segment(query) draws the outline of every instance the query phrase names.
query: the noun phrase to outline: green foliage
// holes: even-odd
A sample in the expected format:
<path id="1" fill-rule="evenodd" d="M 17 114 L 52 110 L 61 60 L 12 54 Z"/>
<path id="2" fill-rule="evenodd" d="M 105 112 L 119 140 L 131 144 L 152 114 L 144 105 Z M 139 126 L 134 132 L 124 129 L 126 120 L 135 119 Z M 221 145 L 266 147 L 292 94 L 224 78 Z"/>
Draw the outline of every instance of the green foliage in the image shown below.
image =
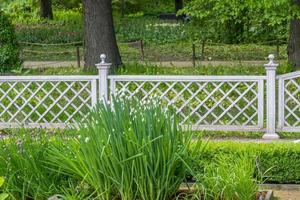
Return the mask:
<path id="1" fill-rule="evenodd" d="M 11 135 L 9 139 L 0 140 L 0 174 L 5 177 L 4 191 L 10 194 L 15 199 L 25 199 L 29 198 L 34 199 L 45 199 L 51 195 L 56 193 L 62 187 L 66 177 L 63 177 L 58 171 L 54 172 L 49 170 L 46 163 L 47 159 L 46 153 L 49 147 L 49 144 L 55 141 L 55 138 L 48 135 L 42 130 L 36 130 L 38 129 L 30 131 L 26 130 L 19 130 L 16 134 L 18 135 Z"/>
<path id="2" fill-rule="evenodd" d="M 157 15 L 164 12 L 174 12 L 174 2 L 173 0 L 155 1 L 151 0 L 112 0 L 113 7 L 115 12 L 118 17 L 122 11 L 123 13 L 123 14 L 130 15 L 133 13 L 142 12 L 146 15 Z M 121 7 L 122 1 L 124 2 L 124 8 L 123 12 Z"/>
<path id="3" fill-rule="evenodd" d="M 13 69 L 17 69 L 20 67 L 21 63 L 20 58 L 19 59 L 20 50 L 16 37 L 15 33 L 14 28 L 10 22 L 10 21 L 0 10 L 0 73 L 2 73 L 10 71 Z"/>
<path id="4" fill-rule="evenodd" d="M 197 158 L 195 160 L 193 169 L 199 172 L 199 174 L 204 174 L 204 170 L 203 166 L 208 166 L 215 162 L 219 157 L 228 156 L 229 158 L 236 157 L 241 153 L 245 153 L 250 152 L 258 158 L 257 163 L 258 169 L 256 173 L 256 177 L 265 172 L 264 181 L 271 183 L 296 183 L 296 184 L 300 183 L 300 145 L 289 142 L 285 143 L 258 143 L 242 142 L 244 143 L 236 142 L 209 142 L 203 153 Z"/>
<path id="5" fill-rule="evenodd" d="M 243 153 L 239 153 L 232 155 L 220 155 L 213 164 L 206 166 L 205 167 L 203 176 L 199 177 L 198 176 L 200 188 L 201 193 L 205 195 L 205 199 L 219 199 L 230 200 L 234 199 L 245 200 L 255 199 L 258 188 L 258 181 L 254 178 L 255 168 L 255 157 L 249 152 L 245 152 Z"/>
<path id="6" fill-rule="evenodd" d="M 243 138 L 241 139 L 249 138 L 256 139 L 254 138 L 261 139 L 264 133 L 262 132 L 248 132 L 226 131 L 209 131 L 205 130 L 203 131 L 199 131 L 195 132 L 195 135 L 197 135 L 200 137 L 218 138 Z"/>
<path id="7" fill-rule="evenodd" d="M 9 195 L 6 193 L 0 193 L 0 200 L 4 200 L 7 199 Z M 4 180 L 5 181 L 3 177 L 0 177 L 0 187 L 4 184 Z"/>
<path id="8" fill-rule="evenodd" d="M 12 0 L 14 1 L 9 0 L 1 0 L 2 5 L 1 7 L 4 13 L 14 20 L 15 21 L 23 21 L 32 20 L 33 18 L 36 19 L 38 18 L 38 1 L 34 0 Z"/>
<path id="9" fill-rule="evenodd" d="M 188 148 L 190 145 L 191 137 L 185 135 L 178 131 L 176 121 L 172 118 L 170 113 L 161 108 L 156 100 L 151 100 L 148 102 L 141 102 L 137 100 L 121 99 L 114 98 L 110 104 L 104 103 L 100 103 L 91 114 L 87 121 L 86 125 L 81 127 L 78 133 L 78 138 L 74 144 L 63 149 L 59 146 L 53 148 L 50 152 L 50 158 L 53 166 L 59 166 L 64 172 L 90 185 L 100 199 L 141 199 L 145 200 L 152 199 L 168 199 L 173 196 L 184 179 L 186 174 L 187 168 L 186 164 L 189 158 L 189 153 Z M 197 147 L 202 143 L 198 142 Z"/>
<path id="10" fill-rule="evenodd" d="M 77 9 L 82 7 L 82 0 L 52 0 L 52 4 L 53 4 L 55 8 L 71 9 Z"/>
<path id="11" fill-rule="evenodd" d="M 250 74 L 255 75 L 264 75 L 265 71 L 264 67 L 259 66 L 239 65 L 237 64 L 233 65 L 229 65 L 211 66 L 211 65 L 192 67 L 163 67 L 158 65 L 148 64 L 132 63 L 128 63 L 122 68 L 118 70 L 117 74 L 124 75 L 135 75 L 139 74 L 150 75 L 246 75 Z"/>
<path id="12" fill-rule="evenodd" d="M 23 42 L 38 43 L 46 43 L 44 44 L 53 43 L 67 43 L 72 42 L 83 41 L 83 32 L 82 17 L 80 13 L 76 10 L 72 10 L 64 11 L 59 10 L 54 12 L 54 20 L 37 19 L 33 18 L 30 20 L 24 21 L 17 24 L 16 29 L 17 35 L 19 40 Z"/>
<path id="13" fill-rule="evenodd" d="M 216 0 L 193 0 L 180 12 L 186 13 L 192 16 L 201 26 L 206 27 L 204 34 L 209 38 L 221 37 L 223 41 L 230 43 L 255 41 L 264 40 L 271 40 L 285 38 L 287 37 L 287 25 L 289 20 L 295 15 L 299 13 L 293 6 L 292 0 L 280 0 L 276 1 L 270 0 L 257 0 L 251 1 L 229 0 L 224 0 L 220 1 Z"/>
<path id="14" fill-rule="evenodd" d="M 156 17 L 148 16 L 142 17 L 125 17 L 116 22 L 116 34 L 119 41 L 133 41 L 137 40 L 142 39 L 147 42 L 163 44 L 170 43 L 186 41 L 191 41 L 195 39 L 198 39 L 194 32 L 197 32 L 197 27 L 192 24 L 186 24 L 174 22 L 162 21 Z"/>

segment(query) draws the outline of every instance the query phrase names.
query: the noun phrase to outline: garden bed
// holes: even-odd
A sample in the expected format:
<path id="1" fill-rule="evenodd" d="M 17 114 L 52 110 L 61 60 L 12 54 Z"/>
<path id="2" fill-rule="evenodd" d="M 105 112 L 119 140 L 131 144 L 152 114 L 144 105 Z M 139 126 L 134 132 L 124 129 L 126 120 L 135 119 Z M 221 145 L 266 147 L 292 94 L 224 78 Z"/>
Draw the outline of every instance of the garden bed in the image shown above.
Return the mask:
<path id="1" fill-rule="evenodd" d="M 263 144 L 251 143 L 202 141 L 200 137 L 195 140 L 194 136 L 179 129 L 171 111 L 165 110 L 157 100 L 141 102 L 136 99 L 129 100 L 125 98 L 113 98 L 113 104 L 100 103 L 89 116 L 89 120 L 77 130 L 66 130 L 54 132 L 50 130 L 36 129 L 16 129 L 9 133 L 7 139 L 0 139 L 0 175 L 6 178 L 1 192 L 9 193 L 14 199 L 46 199 L 58 193 L 65 198 L 72 197 L 79 199 L 86 199 L 102 195 L 103 199 L 118 199 L 127 200 L 138 199 L 142 200 L 157 199 L 171 199 L 178 195 L 177 191 L 181 183 L 187 180 L 195 180 L 197 190 L 190 194 L 189 191 L 180 191 L 187 195 L 191 195 L 191 199 L 197 195 L 206 195 L 205 199 L 254 199 L 259 188 L 259 183 L 266 181 L 296 183 L 300 181 L 296 170 L 300 168 L 300 145 L 291 143 L 271 143 Z"/>

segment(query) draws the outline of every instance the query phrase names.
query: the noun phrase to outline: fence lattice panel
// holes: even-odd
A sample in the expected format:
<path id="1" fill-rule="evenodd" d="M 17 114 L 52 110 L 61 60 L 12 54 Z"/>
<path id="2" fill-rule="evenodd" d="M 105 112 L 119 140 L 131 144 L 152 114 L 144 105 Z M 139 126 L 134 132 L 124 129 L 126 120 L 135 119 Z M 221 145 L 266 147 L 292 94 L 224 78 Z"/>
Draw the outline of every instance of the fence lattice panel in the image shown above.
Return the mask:
<path id="1" fill-rule="evenodd" d="M 284 75 L 281 77 L 279 77 L 279 128 L 287 131 L 296 130 L 300 131 L 300 72 L 295 72 L 297 73 L 292 73 Z"/>
<path id="2" fill-rule="evenodd" d="M 149 97 L 153 96 L 157 96 L 162 99 L 165 105 L 174 109 L 182 125 L 191 125 L 196 129 L 202 127 L 214 127 L 215 130 L 219 125 L 221 129 L 225 127 L 233 128 L 231 127 L 241 128 L 252 127 L 262 128 L 263 124 L 263 98 L 263 79 L 251 77 L 202 77 L 152 77 L 153 78 L 138 76 L 111 76 L 111 83 L 112 93 L 117 94 L 121 94 L 130 97 L 136 97 L 145 100 Z"/>
<path id="3" fill-rule="evenodd" d="M 75 122 L 84 119 L 90 109 L 96 102 L 96 77 L 83 77 L 79 76 L 75 77 L 61 76 L 59 78 L 47 77 L 9 77 L 9 79 L 1 80 L 0 78 L 0 126 L 2 123 L 2 127 L 14 127 L 19 126 L 38 127 L 42 126 L 49 127 L 53 126 L 54 127 L 64 126 Z"/>

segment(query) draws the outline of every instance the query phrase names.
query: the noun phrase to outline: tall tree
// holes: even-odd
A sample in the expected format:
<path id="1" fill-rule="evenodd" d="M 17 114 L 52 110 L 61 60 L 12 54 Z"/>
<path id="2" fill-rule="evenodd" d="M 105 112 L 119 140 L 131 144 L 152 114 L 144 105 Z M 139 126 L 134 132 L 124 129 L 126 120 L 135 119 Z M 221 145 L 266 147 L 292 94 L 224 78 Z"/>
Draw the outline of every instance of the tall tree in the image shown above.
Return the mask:
<path id="1" fill-rule="evenodd" d="M 89 69 L 90 67 L 94 67 L 95 64 L 99 62 L 99 55 L 104 52 L 107 56 L 107 60 L 112 63 L 114 67 L 120 66 L 122 64 L 120 55 L 116 40 L 112 12 L 112 0 L 83 0 L 84 12 L 84 27 L 85 55 L 85 69 Z"/>
<path id="2" fill-rule="evenodd" d="M 288 57 L 289 63 L 293 65 L 294 68 L 299 70 L 300 68 L 300 20 L 296 18 L 295 18 L 291 20 L 290 25 L 290 33 L 288 49 Z M 298 8 L 300 9 L 300 0 L 294 0 L 295 3 Z"/>
<path id="3" fill-rule="evenodd" d="M 40 17 L 43 18 L 53 19 L 52 3 L 51 0 L 39 0 L 40 6 Z"/>

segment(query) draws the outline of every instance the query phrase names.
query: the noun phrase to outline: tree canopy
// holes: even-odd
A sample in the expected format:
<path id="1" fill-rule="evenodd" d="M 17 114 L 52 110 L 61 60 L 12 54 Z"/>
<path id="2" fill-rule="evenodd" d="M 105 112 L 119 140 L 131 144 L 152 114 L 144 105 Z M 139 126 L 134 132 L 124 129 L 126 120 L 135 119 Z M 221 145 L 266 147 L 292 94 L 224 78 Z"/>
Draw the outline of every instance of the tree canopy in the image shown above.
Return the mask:
<path id="1" fill-rule="evenodd" d="M 299 16 L 299 10 L 292 0 L 251 0 L 247 1 L 239 0 L 193 0 L 185 5 L 184 9 L 179 12 L 188 14 L 203 27 L 206 27 L 206 34 L 209 38 L 211 33 L 219 33 L 219 37 L 223 36 L 228 37 L 226 41 L 230 43 L 239 42 L 246 42 L 264 39 L 278 39 L 288 37 L 285 35 L 290 20 Z"/>

